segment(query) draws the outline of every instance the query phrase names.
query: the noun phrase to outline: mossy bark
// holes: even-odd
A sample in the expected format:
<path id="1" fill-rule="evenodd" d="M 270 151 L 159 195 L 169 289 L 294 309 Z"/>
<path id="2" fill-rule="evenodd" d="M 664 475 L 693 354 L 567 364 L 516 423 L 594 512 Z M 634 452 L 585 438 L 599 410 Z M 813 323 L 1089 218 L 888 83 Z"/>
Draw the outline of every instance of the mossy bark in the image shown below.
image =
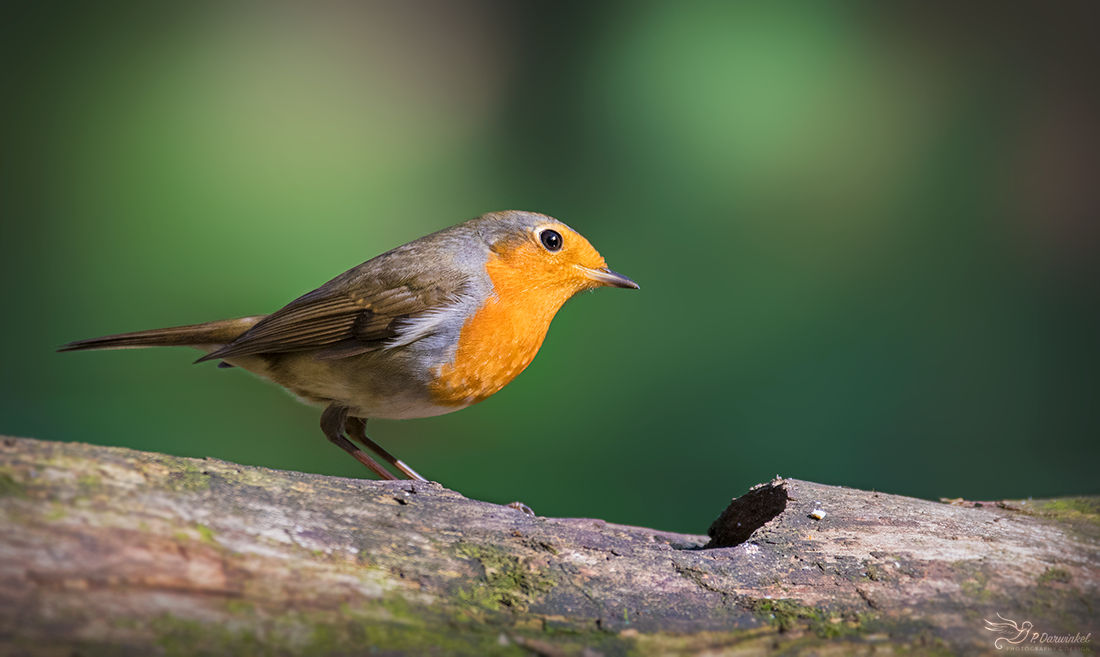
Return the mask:
<path id="1" fill-rule="evenodd" d="M 532 517 L 506 507 L 472 500 L 434 484 L 343 479 L 79 444 L 4 438 L 0 456 L 0 654 L 53 655 L 277 655 L 308 654 L 571 655 L 762 654 L 778 648 L 793 654 L 943 654 L 993 652 L 996 634 L 983 626 L 998 614 L 1058 636 L 1095 631 L 1100 599 L 1100 503 L 1094 498 L 992 503 L 940 503 L 790 480 L 775 480 L 734 501 L 706 536 L 677 534 L 592 520 Z"/>

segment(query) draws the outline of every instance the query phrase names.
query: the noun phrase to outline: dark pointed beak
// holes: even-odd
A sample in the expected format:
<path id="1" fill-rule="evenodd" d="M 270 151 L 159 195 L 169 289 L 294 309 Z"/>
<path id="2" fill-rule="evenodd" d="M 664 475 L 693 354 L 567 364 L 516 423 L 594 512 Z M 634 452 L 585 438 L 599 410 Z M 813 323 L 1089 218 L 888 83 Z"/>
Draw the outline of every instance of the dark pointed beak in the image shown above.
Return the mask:
<path id="1" fill-rule="evenodd" d="M 627 276 L 618 273 L 606 268 L 595 269 L 582 266 L 576 265 L 587 277 L 601 285 L 608 286 L 631 289 L 639 289 L 639 285 Z"/>

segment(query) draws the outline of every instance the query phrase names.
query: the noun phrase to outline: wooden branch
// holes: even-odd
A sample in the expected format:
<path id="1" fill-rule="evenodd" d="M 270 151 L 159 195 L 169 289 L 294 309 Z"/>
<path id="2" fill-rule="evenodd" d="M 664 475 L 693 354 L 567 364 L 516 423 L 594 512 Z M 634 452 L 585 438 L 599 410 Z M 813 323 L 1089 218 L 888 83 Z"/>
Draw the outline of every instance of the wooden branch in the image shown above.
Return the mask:
<path id="1" fill-rule="evenodd" d="M 759 486 L 732 503 L 703 537 L 590 520 L 532 517 L 502 506 L 471 500 L 435 484 L 344 479 L 104 447 L 8 438 L 0 444 L 0 655 L 458 654 L 483 655 L 757 654 L 778 646 L 797 654 L 825 649 L 831 654 L 993 652 L 997 634 L 983 622 L 1002 617 L 1050 635 L 1084 635 L 1098 629 L 1100 504 L 1096 498 L 988 503 L 941 503 L 785 479 Z"/>

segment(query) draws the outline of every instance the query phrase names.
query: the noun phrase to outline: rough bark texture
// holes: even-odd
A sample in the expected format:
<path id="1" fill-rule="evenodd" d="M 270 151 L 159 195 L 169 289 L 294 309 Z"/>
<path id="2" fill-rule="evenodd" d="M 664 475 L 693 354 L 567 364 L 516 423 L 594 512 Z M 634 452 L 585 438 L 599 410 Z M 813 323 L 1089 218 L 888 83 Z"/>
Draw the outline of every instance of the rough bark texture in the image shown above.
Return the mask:
<path id="1" fill-rule="evenodd" d="M 4 438 L 0 450 L 0 653 L 36 655 L 453 654 L 487 655 L 760 654 L 777 648 L 792 654 L 941 654 L 994 652 L 996 633 L 983 626 L 998 614 L 1047 634 L 1072 635 L 1098 631 L 1100 506 L 1095 498 L 989 503 L 941 503 L 785 479 L 759 486 L 732 504 L 705 536 L 677 534 L 592 520 L 532 517 L 506 507 L 471 500 L 435 484 L 344 479 L 79 444 Z"/>

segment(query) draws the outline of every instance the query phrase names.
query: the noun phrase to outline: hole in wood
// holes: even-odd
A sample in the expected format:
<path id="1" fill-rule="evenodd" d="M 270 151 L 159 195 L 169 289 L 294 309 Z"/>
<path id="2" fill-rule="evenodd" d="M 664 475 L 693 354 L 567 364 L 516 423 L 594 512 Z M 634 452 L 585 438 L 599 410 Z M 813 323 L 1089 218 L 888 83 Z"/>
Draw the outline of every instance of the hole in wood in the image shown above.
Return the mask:
<path id="1" fill-rule="evenodd" d="M 733 500 L 721 515 L 713 522 L 708 531 L 711 540 L 702 549 L 733 547 L 746 541 L 759 528 L 780 514 L 786 508 L 788 494 L 785 486 L 780 479 L 756 487 L 740 497 Z"/>

